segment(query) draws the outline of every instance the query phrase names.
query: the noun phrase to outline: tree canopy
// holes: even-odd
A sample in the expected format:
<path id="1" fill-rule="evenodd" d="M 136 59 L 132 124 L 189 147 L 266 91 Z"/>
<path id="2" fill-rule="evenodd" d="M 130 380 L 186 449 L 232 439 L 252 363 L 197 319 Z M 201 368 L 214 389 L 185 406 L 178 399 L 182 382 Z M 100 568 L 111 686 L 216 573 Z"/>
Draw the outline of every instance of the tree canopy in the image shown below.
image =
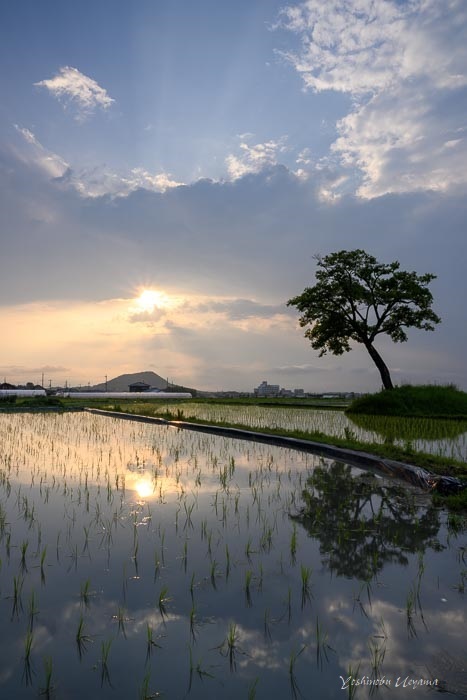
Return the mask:
<path id="1" fill-rule="evenodd" d="M 313 348 L 319 350 L 321 356 L 329 352 L 335 355 L 340 355 L 351 350 L 351 341 L 363 344 L 379 370 L 384 388 L 393 389 L 390 373 L 381 356 L 374 346 L 374 342 L 378 335 L 386 334 L 395 342 L 403 342 L 407 340 L 406 328 L 415 328 L 431 331 L 441 320 L 432 310 L 433 297 L 427 285 L 437 276 L 430 274 L 418 275 L 414 272 L 401 271 L 399 262 L 381 263 L 361 249 L 350 251 L 343 250 L 323 257 L 317 256 L 316 284 L 287 302 L 287 306 L 295 306 L 302 314 L 299 320 L 301 327 L 308 327 L 304 334 L 310 341 Z"/>

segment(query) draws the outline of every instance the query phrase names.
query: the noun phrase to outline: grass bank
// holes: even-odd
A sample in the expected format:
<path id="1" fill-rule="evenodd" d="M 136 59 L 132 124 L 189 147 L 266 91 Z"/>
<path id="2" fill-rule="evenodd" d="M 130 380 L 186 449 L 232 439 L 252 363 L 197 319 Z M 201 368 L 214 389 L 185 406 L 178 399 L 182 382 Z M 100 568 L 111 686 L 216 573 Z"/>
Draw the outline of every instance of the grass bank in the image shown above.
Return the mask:
<path id="1" fill-rule="evenodd" d="M 467 419 L 467 393 L 459 390 L 453 385 L 444 386 L 430 385 L 424 385 L 416 386 L 406 385 L 389 390 L 384 390 L 378 393 L 355 399 L 346 410 L 346 413 L 356 414 L 394 416 L 407 417 L 422 417 L 460 419 Z"/>

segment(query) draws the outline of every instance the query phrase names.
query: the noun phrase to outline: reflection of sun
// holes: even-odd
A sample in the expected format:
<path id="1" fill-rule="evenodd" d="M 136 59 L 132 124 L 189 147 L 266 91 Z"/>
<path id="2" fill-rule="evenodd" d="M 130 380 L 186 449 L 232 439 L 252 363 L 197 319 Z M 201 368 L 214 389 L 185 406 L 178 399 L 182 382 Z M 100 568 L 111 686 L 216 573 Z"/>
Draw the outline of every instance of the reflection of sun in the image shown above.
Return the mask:
<path id="1" fill-rule="evenodd" d="M 140 498 L 146 498 L 152 495 L 154 490 L 151 481 L 148 479 L 140 479 L 133 485 L 138 494 Z"/>
<path id="2" fill-rule="evenodd" d="M 165 293 L 150 289 L 144 289 L 136 299 L 136 304 L 139 311 L 144 312 L 153 312 L 155 308 L 163 308 L 169 306 L 169 299 Z"/>

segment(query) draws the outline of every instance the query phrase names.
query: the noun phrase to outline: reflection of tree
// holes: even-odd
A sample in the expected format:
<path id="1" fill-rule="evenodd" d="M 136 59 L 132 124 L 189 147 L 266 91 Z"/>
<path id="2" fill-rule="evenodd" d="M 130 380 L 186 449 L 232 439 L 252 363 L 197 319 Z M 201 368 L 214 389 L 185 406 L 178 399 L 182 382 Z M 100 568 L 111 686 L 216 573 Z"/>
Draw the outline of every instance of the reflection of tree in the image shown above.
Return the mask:
<path id="1" fill-rule="evenodd" d="M 302 494 L 305 505 L 297 519 L 312 536 L 320 541 L 320 553 L 326 556 L 327 563 L 331 570 L 340 575 L 368 581 L 380 571 L 386 563 L 391 562 L 406 565 L 408 561 L 406 554 L 424 550 L 437 533 L 440 525 L 438 511 L 430 504 L 421 508 L 415 504 L 414 494 L 396 485 L 390 484 L 368 473 L 353 475 L 351 466 L 335 461 L 330 468 L 317 467 L 307 481 Z"/>

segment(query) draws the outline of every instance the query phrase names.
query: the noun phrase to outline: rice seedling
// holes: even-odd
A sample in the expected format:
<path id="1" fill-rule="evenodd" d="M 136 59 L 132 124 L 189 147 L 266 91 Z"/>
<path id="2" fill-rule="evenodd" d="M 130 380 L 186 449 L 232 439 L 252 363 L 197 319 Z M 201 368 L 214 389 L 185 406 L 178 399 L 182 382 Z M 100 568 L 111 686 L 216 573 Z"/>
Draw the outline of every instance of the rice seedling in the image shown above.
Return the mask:
<path id="1" fill-rule="evenodd" d="M 34 639 L 32 631 L 28 628 L 26 635 L 24 646 L 23 669 L 23 678 L 25 682 L 26 686 L 32 685 L 32 677 L 31 654 Z"/>
<path id="2" fill-rule="evenodd" d="M 245 598 L 247 607 L 251 607 L 252 605 L 251 591 L 250 589 L 252 577 L 252 571 L 248 569 L 245 573 L 245 584 L 244 582 Z"/>
<path id="3" fill-rule="evenodd" d="M 257 677 L 249 684 L 248 689 L 248 694 L 247 696 L 248 700 L 255 700 L 256 698 L 256 690 L 259 682 L 259 678 Z"/>
<path id="4" fill-rule="evenodd" d="M 316 660 L 318 667 L 322 668 L 324 660 L 328 662 L 328 651 L 336 651 L 328 644 L 328 634 L 321 625 L 318 616 L 316 618 L 315 632 L 316 630 Z"/>
<path id="5" fill-rule="evenodd" d="M 123 633 L 122 634 L 123 636 L 126 640 L 125 620 L 126 622 L 125 612 L 124 608 L 123 608 L 119 606 L 117 611 L 117 615 L 115 615 L 112 617 L 118 621 L 118 630 L 117 634 Z"/>
<path id="6" fill-rule="evenodd" d="M 154 634 L 154 630 L 152 626 L 148 623 L 146 623 L 146 646 L 147 650 L 146 657 L 146 662 L 150 658 L 153 648 L 157 648 L 161 649 L 162 647 L 159 643 L 155 641 Z"/>
<path id="7" fill-rule="evenodd" d="M 298 653 L 293 649 L 289 658 L 288 671 L 290 685 L 292 696 L 295 699 L 302 696 L 297 680 L 296 675 L 295 668 L 297 660 L 306 648 L 305 644 Z"/>
<path id="8" fill-rule="evenodd" d="M 109 639 L 105 641 L 102 641 L 101 646 L 101 688 L 106 682 L 111 688 L 112 686 L 108 663 L 108 659 L 113 639 Z"/>
<path id="9" fill-rule="evenodd" d="M 54 686 L 52 682 L 53 666 L 52 658 L 49 656 L 44 658 L 44 664 L 45 682 L 44 687 L 40 689 L 39 694 L 44 696 L 48 700 L 50 699 L 54 690 Z"/>
<path id="10" fill-rule="evenodd" d="M 84 618 L 81 613 L 78 623 L 78 625 L 75 637 L 77 648 L 80 659 L 86 650 L 87 644 L 93 641 L 91 636 L 85 633 L 84 626 Z"/>
<path id="11" fill-rule="evenodd" d="M 15 615 L 18 617 L 23 608 L 21 595 L 24 581 L 23 577 L 19 576 L 13 576 L 13 593 L 12 600 L 13 598 L 12 613 L 11 615 L 12 619 Z"/>
<path id="12" fill-rule="evenodd" d="M 358 685 L 354 682 L 358 677 L 360 669 L 360 662 L 355 669 L 349 664 L 347 675 L 347 681 L 348 699 L 353 700 L 356 694 L 358 689 Z"/>
<path id="13" fill-rule="evenodd" d="M 45 564 L 47 552 L 47 547 L 45 546 L 42 551 L 41 553 L 40 564 L 40 569 L 41 581 L 42 585 L 45 585 Z"/>
<path id="14" fill-rule="evenodd" d="M 251 554 L 256 553 L 252 548 L 252 542 L 251 537 L 249 537 L 245 547 L 245 554 L 247 559 L 250 564 L 251 562 Z"/>
<path id="15" fill-rule="evenodd" d="M 236 670 L 236 656 L 238 652 L 238 641 L 239 637 L 235 623 L 230 623 L 228 633 L 225 642 L 225 653 L 229 659 L 229 666 L 231 672 Z"/>
<path id="16" fill-rule="evenodd" d="M 33 590 L 29 599 L 28 608 L 29 628 L 32 632 L 34 622 L 34 618 L 38 615 L 39 611 L 36 605 L 35 594 L 34 590 Z"/>
<path id="17" fill-rule="evenodd" d="M 142 683 L 141 687 L 139 690 L 139 700 L 154 700 L 161 695 L 157 692 L 151 692 L 149 688 L 151 673 L 150 667 L 145 674 Z"/>
<path id="18" fill-rule="evenodd" d="M 416 629 L 414 624 L 415 606 L 415 592 L 412 587 L 407 594 L 406 603 L 406 619 L 407 629 L 409 637 L 416 637 L 417 635 Z"/>
<path id="19" fill-rule="evenodd" d="M 165 585 L 161 590 L 159 594 L 158 603 L 158 608 L 162 619 L 164 622 L 167 615 L 167 604 L 170 599 L 168 596 L 168 589 Z"/>
<path id="20" fill-rule="evenodd" d="M 302 609 L 310 599 L 310 580 L 312 572 L 312 568 L 301 565 L 300 569 L 301 585 L 301 593 Z"/>
<path id="21" fill-rule="evenodd" d="M 193 657 L 191 645 L 188 645 L 189 655 L 189 676 L 188 689 L 187 693 L 190 693 L 192 688 L 194 674 L 196 673 L 200 680 L 202 681 L 206 678 L 214 679 L 214 675 L 203 669 L 201 663 L 200 659 L 195 666 L 193 661 Z"/>
<path id="22" fill-rule="evenodd" d="M 26 556 L 29 543 L 28 541 L 22 541 L 20 549 L 21 553 L 21 557 L 20 566 L 22 572 L 25 573 L 27 572 Z"/>
<path id="23" fill-rule="evenodd" d="M 295 522 L 293 525 L 293 529 L 291 537 L 290 546 L 290 556 L 292 564 L 295 564 L 296 559 L 297 543 L 297 530 Z"/>
<path id="24" fill-rule="evenodd" d="M 377 678 L 381 676 L 381 667 L 385 657 L 386 651 L 386 644 L 385 640 L 381 643 L 376 642 L 374 639 L 370 639 L 368 643 L 370 654 L 370 661 L 372 673 L 374 678 Z"/>
<path id="25" fill-rule="evenodd" d="M 268 609 L 265 609 L 263 620 L 263 624 L 264 636 L 267 642 L 272 640 L 271 629 L 270 630 L 271 622 L 270 613 Z"/>
<path id="26" fill-rule="evenodd" d="M 190 581 L 190 593 L 192 602 L 193 604 L 194 597 L 195 577 L 195 573 L 193 570 L 192 575 Z"/>
<path id="27" fill-rule="evenodd" d="M 190 629 L 190 636 L 193 642 L 197 641 L 196 640 L 196 636 L 197 632 L 196 627 L 198 623 L 197 622 L 197 618 L 195 605 L 193 604 L 191 608 L 189 617 Z"/>
<path id="28" fill-rule="evenodd" d="M 160 573 L 161 563 L 158 551 L 156 548 L 154 555 L 154 583 Z"/>
<path id="29" fill-rule="evenodd" d="M 216 581 L 216 577 L 221 575 L 220 574 L 217 567 L 217 563 L 214 559 L 211 563 L 210 574 L 210 578 L 212 587 L 215 589 L 217 588 Z"/>
<path id="30" fill-rule="evenodd" d="M 290 585 L 288 589 L 287 602 L 287 611 L 288 623 L 290 626 L 292 615 L 292 610 L 291 599 L 292 591 L 291 593 L 291 589 Z"/>
<path id="31" fill-rule="evenodd" d="M 86 581 L 80 585 L 80 599 L 86 608 L 89 606 L 91 597 L 95 594 L 90 590 L 90 579 L 86 579 Z"/>
<path id="32" fill-rule="evenodd" d="M 259 566 L 258 586 L 258 591 L 262 592 L 263 586 L 263 568 L 262 561 Z"/>

